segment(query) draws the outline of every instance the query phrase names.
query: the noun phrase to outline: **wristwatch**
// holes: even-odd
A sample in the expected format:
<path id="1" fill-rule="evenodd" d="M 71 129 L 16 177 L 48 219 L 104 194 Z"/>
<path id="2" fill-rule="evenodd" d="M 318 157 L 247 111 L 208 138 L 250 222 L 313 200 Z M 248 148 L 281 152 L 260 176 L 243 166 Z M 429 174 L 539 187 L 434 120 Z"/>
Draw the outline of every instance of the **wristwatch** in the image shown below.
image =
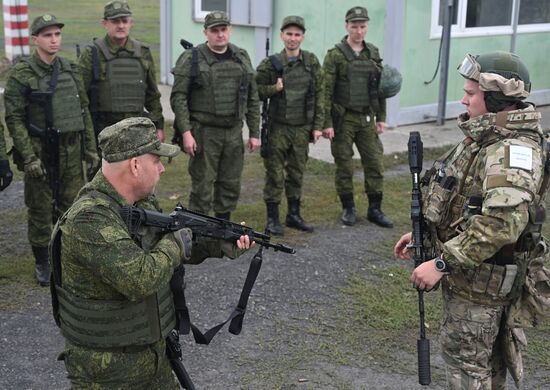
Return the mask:
<path id="1" fill-rule="evenodd" d="M 449 273 L 449 271 L 446 264 L 441 255 L 440 255 L 435 258 L 435 267 L 437 271 L 444 273 Z"/>

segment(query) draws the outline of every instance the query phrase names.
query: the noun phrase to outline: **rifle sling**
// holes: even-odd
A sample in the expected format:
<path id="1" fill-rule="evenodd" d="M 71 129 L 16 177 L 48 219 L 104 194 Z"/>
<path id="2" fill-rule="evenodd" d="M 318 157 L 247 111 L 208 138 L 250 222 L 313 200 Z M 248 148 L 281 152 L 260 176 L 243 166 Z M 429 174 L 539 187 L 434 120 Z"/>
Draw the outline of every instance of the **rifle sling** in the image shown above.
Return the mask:
<path id="1" fill-rule="evenodd" d="M 179 326 L 180 333 L 184 334 L 188 334 L 191 328 L 196 343 L 208 345 L 214 337 L 223 327 L 226 323 L 230 322 L 229 332 L 235 335 L 240 335 L 249 297 L 260 270 L 263 258 L 263 247 L 260 248 L 251 261 L 246 279 L 242 289 L 239 301 L 236 307 L 227 319 L 223 322 L 211 328 L 204 333 L 199 330 L 195 325 L 191 323 L 188 310 L 185 304 L 185 299 L 183 289 L 176 295 L 173 290 L 176 309 L 176 316 Z"/>

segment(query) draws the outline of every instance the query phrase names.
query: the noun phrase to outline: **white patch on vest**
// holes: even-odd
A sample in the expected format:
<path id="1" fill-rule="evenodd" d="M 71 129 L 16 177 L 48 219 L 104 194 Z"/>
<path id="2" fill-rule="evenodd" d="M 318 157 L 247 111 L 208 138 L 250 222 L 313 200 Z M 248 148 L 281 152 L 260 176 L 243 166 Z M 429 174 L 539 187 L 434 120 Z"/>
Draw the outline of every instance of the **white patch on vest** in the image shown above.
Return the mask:
<path id="1" fill-rule="evenodd" d="M 509 158 L 510 168 L 518 168 L 530 171 L 532 170 L 532 150 L 530 147 L 514 145 L 509 145 L 509 152 L 510 160 Z"/>

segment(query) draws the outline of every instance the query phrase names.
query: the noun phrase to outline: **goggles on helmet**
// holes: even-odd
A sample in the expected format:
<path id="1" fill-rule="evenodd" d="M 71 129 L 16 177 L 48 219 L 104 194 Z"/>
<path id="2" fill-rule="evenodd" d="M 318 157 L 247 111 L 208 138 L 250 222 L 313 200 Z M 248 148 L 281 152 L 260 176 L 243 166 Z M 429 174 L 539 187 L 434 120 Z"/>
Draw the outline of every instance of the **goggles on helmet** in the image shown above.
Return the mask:
<path id="1" fill-rule="evenodd" d="M 457 69 L 460 74 L 464 77 L 472 80 L 479 81 L 481 68 L 480 64 L 476 61 L 475 57 L 468 53 L 462 62 Z"/>

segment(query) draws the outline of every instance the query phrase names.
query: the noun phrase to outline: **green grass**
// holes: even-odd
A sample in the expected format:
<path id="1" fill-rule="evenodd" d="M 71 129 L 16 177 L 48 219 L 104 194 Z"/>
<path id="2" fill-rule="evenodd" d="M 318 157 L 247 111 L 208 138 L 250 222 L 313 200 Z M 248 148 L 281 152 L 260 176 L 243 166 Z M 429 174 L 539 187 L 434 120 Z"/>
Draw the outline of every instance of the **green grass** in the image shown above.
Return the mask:
<path id="1" fill-rule="evenodd" d="M 103 6 L 108 1 L 89 1 L 79 0 L 71 2 L 64 0 L 29 0 L 29 25 L 35 17 L 48 13 L 52 13 L 64 24 L 61 55 L 71 59 L 76 59 L 76 44 L 80 45 L 82 49 L 91 42 L 93 37 L 101 37 L 105 35 L 105 31 L 100 22 L 103 16 Z M 133 24 L 131 32 L 131 36 L 150 45 L 157 71 L 157 81 L 159 76 L 160 32 L 160 5 L 159 1 L 141 0 L 132 0 L 130 4 L 133 15 Z M 3 44 L 0 48 L 0 56 L 4 56 L 4 47 Z M 0 28 L 3 32 L 3 19 L 0 17 Z"/>

